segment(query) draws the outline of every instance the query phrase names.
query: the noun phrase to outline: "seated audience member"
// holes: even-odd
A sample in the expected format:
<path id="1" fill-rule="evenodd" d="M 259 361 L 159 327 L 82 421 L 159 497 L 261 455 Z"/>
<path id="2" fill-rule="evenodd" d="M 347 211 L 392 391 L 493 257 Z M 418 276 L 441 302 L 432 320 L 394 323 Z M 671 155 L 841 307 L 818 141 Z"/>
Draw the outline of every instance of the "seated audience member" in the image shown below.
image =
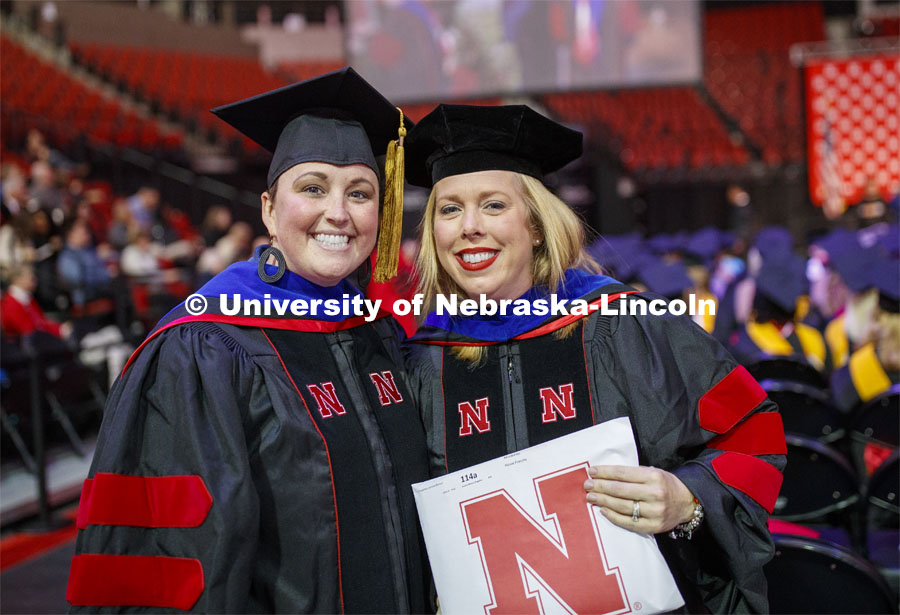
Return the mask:
<path id="1" fill-rule="evenodd" d="M 56 170 L 47 161 L 39 160 L 32 164 L 31 171 L 30 197 L 36 201 L 38 208 L 45 210 L 55 217 L 69 215 L 69 206 L 64 191 L 58 187 Z"/>
<path id="2" fill-rule="evenodd" d="M 874 179 L 870 177 L 867 181 L 864 194 L 861 200 L 845 212 L 843 217 L 851 228 L 863 229 L 875 225 L 893 221 L 894 215 L 886 203 L 878 186 Z"/>
<path id="3" fill-rule="evenodd" d="M 91 244 L 88 228 L 83 222 L 75 222 L 66 233 L 64 247 L 60 253 L 57 263 L 57 268 L 61 283 L 70 293 L 74 304 L 80 306 L 103 295 L 108 291 L 111 280 L 110 274 L 105 264 Z"/>
<path id="4" fill-rule="evenodd" d="M 18 268 L 9 287 L 0 300 L 0 322 L 4 336 L 17 343 L 23 338 L 37 332 L 43 332 L 60 339 L 73 340 L 78 339 L 79 357 L 85 365 L 99 367 L 105 366 L 108 371 L 109 383 L 113 382 L 133 349 L 130 345 L 124 344 L 121 332 L 113 324 L 97 329 L 91 319 L 82 319 L 73 322 L 57 323 L 47 318 L 33 295 L 38 282 L 30 265 L 25 265 Z"/>
<path id="5" fill-rule="evenodd" d="M 133 234 L 139 232 L 138 226 L 134 221 L 128 202 L 124 199 L 117 199 L 112 206 L 112 219 L 107 232 L 106 241 L 115 249 L 121 251 L 128 245 Z"/>
<path id="6" fill-rule="evenodd" d="M 0 209 L 4 217 L 4 222 L 6 222 L 8 216 L 12 216 L 25 212 L 28 208 L 29 195 L 28 191 L 27 178 L 25 174 L 20 167 L 14 164 L 4 164 L 2 167 L 2 183 L 0 183 L 0 201 L 3 205 Z"/>
<path id="7" fill-rule="evenodd" d="M 139 230 L 133 240 L 122 251 L 119 266 L 121 271 L 126 275 L 134 277 L 150 277 L 160 272 L 161 268 L 159 259 L 163 247 L 153 242 L 149 232 L 145 230 Z"/>
<path id="8" fill-rule="evenodd" d="M 714 333 L 716 314 L 718 310 L 718 299 L 712 289 L 712 277 L 717 268 L 718 260 L 733 239 L 730 235 L 708 227 L 693 234 L 685 246 L 684 260 L 688 275 L 694 283 L 692 291 L 698 301 L 708 301 L 716 308 L 704 314 L 696 314 L 692 318 L 710 334 Z"/>
<path id="9" fill-rule="evenodd" d="M 739 331 L 731 336 L 730 351 L 741 363 L 750 364 L 764 358 L 780 356 L 793 356 L 805 361 L 820 371 L 829 371 L 831 366 L 825 342 L 821 334 L 814 328 L 797 321 L 795 317 L 797 301 L 806 291 L 805 265 L 802 260 L 790 254 L 784 254 L 781 260 L 772 259 L 763 263 L 756 278 L 752 312 L 749 320 Z"/>
<path id="10" fill-rule="evenodd" d="M 12 274 L 22 266 L 35 261 L 35 253 L 32 243 L 32 215 L 27 212 L 22 212 L 13 216 L 9 223 L 0 226 L 0 278 L 5 282 L 11 280 Z"/>
<path id="11" fill-rule="evenodd" d="M 207 279 L 219 273 L 234 262 L 248 258 L 250 254 L 250 248 L 253 237 L 251 228 L 247 223 L 237 222 L 232 225 L 227 234 L 218 240 L 214 246 L 205 249 L 198 260 L 196 267 L 197 272 L 203 279 Z"/>
<path id="12" fill-rule="evenodd" d="M 160 195 L 159 190 L 151 187 L 143 186 L 134 194 L 128 197 L 127 201 L 132 214 L 133 219 L 137 225 L 143 229 L 149 230 L 156 220 L 160 204 Z"/>
<path id="13" fill-rule="evenodd" d="M 36 210 L 31 216 L 31 221 L 30 238 L 35 250 L 35 260 L 41 261 L 56 255 L 62 248 L 63 242 L 58 225 L 54 224 L 49 215 L 44 210 Z"/>
<path id="14" fill-rule="evenodd" d="M 855 237 L 851 236 L 842 240 L 839 247 L 831 249 L 829 253 L 830 266 L 837 272 L 847 290 L 846 299 L 843 307 L 825 328 L 825 336 L 830 348 L 837 348 L 835 367 L 844 365 L 852 352 L 859 349 L 873 341 L 875 333 L 874 329 L 878 304 L 878 292 L 871 274 L 872 270 L 880 260 L 881 254 L 877 248 L 862 248 L 857 242 Z"/>
<path id="15" fill-rule="evenodd" d="M 0 300 L 1 321 L 3 334 L 14 341 L 37 331 L 48 333 L 58 338 L 66 338 L 72 335 L 72 325 L 68 322 L 60 324 L 48 319 L 33 295 L 38 283 L 31 265 L 21 265 L 14 271 L 10 284 Z"/>
<path id="16" fill-rule="evenodd" d="M 753 244 L 747 252 L 745 274 L 740 276 L 726 292 L 720 303 L 720 309 L 717 313 L 715 337 L 727 345 L 734 333 L 740 329 L 749 319 L 753 308 L 756 278 L 764 262 L 771 260 L 780 260 L 783 256 L 792 254 L 793 246 L 793 238 L 787 229 L 777 226 L 771 226 L 762 229 L 757 235 Z"/>
<path id="17" fill-rule="evenodd" d="M 216 242 L 227 234 L 232 224 L 232 216 L 231 212 L 226 206 L 220 205 L 216 205 L 209 208 L 204 218 L 201 231 L 204 242 L 206 246 L 214 246 Z"/>
<path id="18" fill-rule="evenodd" d="M 873 315 L 872 340 L 851 354 L 847 364 L 834 372 L 831 379 L 831 388 L 833 399 L 840 410 L 847 412 L 887 391 L 894 384 L 900 383 L 900 278 L 898 274 L 900 263 L 894 259 L 884 259 L 873 266 L 869 271 L 869 278 L 877 293 L 877 305 Z"/>
<path id="19" fill-rule="evenodd" d="M 30 159 L 46 161 L 53 167 L 68 172 L 74 171 L 79 165 L 69 159 L 59 151 L 51 148 L 47 144 L 44 136 L 37 128 L 33 128 L 28 131 L 26 139 L 26 150 Z"/>
<path id="20" fill-rule="evenodd" d="M 835 268 L 830 255 L 844 241 L 844 237 L 851 234 L 841 228 L 813 241 L 809 247 L 809 258 L 806 269 L 806 274 L 810 284 L 810 308 L 803 320 L 803 322 L 824 332 L 829 323 L 842 314 L 849 294 L 848 288 Z M 844 340 L 826 338 L 833 356 L 836 367 L 846 362 L 847 344 L 846 335 L 841 331 Z M 851 236 L 848 241 L 854 241 Z"/>

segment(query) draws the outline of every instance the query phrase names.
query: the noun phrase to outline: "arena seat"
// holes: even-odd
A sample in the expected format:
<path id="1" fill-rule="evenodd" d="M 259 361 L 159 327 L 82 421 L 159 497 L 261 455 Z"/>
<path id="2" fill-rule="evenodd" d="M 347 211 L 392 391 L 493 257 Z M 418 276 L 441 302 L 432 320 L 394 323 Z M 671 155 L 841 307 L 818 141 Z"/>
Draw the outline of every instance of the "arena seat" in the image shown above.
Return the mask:
<path id="1" fill-rule="evenodd" d="M 83 135 L 118 145 L 144 149 L 157 148 L 169 150 L 181 147 L 184 138 L 178 133 L 163 131 L 155 120 L 147 119 L 124 107 L 113 98 L 105 98 L 55 65 L 43 60 L 6 36 L 0 38 L 0 87 L 4 91 L 3 111 L 42 117 L 42 128 L 48 128 L 46 137 L 56 146 L 64 145 Z"/>
<path id="2" fill-rule="evenodd" d="M 708 90 L 725 112 L 737 120 L 740 127 L 762 150 L 763 161 L 771 165 L 803 160 L 805 153 L 805 131 L 802 107 L 802 77 L 799 70 L 790 64 L 789 47 L 797 42 L 820 41 L 824 39 L 824 18 L 821 3 L 773 3 L 746 7 L 708 10 L 705 14 L 704 82 Z"/>
<path id="3" fill-rule="evenodd" d="M 774 535 L 775 558 L 764 567 L 767 580 L 770 612 L 774 614 L 897 613 L 896 600 L 888 586 L 872 564 L 848 549 L 812 538 Z"/>
<path id="4" fill-rule="evenodd" d="M 301 62 L 293 61 L 279 63 L 278 70 L 288 78 L 289 82 L 303 81 L 324 73 L 339 69 L 343 67 L 343 63 L 339 62 L 315 61 L 305 61 Z"/>
<path id="5" fill-rule="evenodd" d="M 786 433 L 814 438 L 827 444 L 832 444 L 841 440 L 845 434 L 842 414 L 831 404 L 828 394 L 821 389 L 803 383 L 786 380 L 765 379 L 759 383 L 766 391 L 770 399 L 778 405 Z"/>
<path id="6" fill-rule="evenodd" d="M 668 87 L 643 90 L 627 90 L 619 92 L 587 92 L 548 94 L 541 99 L 545 105 L 565 121 L 585 126 L 591 135 L 605 137 L 614 150 L 618 150 L 622 161 L 628 169 L 691 169 L 742 164 L 749 158 L 745 150 L 733 144 L 725 127 L 709 106 L 704 102 L 692 87 Z"/>
<path id="7" fill-rule="evenodd" d="M 900 452 L 896 451 L 878 467 L 869 479 L 864 490 L 866 510 L 865 516 L 866 526 L 866 538 L 865 547 L 868 558 L 875 564 L 894 587 L 900 586 Z"/>
<path id="8" fill-rule="evenodd" d="M 761 382 L 765 380 L 786 381 L 804 384 L 824 391 L 827 387 L 827 383 L 821 373 L 805 361 L 789 357 L 770 357 L 755 362 L 747 366 L 748 370 L 755 379 Z"/>
<path id="9" fill-rule="evenodd" d="M 12 440 L 24 463 L 30 470 L 34 468 L 34 451 L 30 451 L 32 427 L 32 378 L 36 378 L 42 419 L 48 431 L 46 438 L 48 442 L 65 441 L 81 456 L 88 454 L 81 435 L 93 431 L 99 424 L 105 402 L 105 395 L 98 381 L 99 376 L 81 363 L 75 353 L 62 341 L 44 332 L 35 332 L 23 339 L 21 346 L 4 342 L 2 365 L 5 376 L 2 382 L 2 427 Z M 35 361 L 36 370 L 31 372 L 30 361 Z M 51 430 L 51 426 L 57 427 L 59 431 Z"/>
<path id="10" fill-rule="evenodd" d="M 900 385 L 893 385 L 890 389 L 871 400 L 861 404 L 852 411 L 850 422 L 851 458 L 861 477 L 870 474 L 880 459 L 897 450 L 900 445 L 900 397 Z M 877 450 L 876 456 L 871 454 Z M 866 458 L 868 452 L 870 459 Z"/>
<path id="11" fill-rule="evenodd" d="M 243 148 L 251 153 L 260 148 L 252 142 L 242 139 L 238 132 L 209 113 L 210 108 L 290 84 L 296 75 L 311 76 L 339 68 L 342 64 L 333 62 L 290 63 L 280 74 L 267 72 L 256 59 L 218 54 L 200 53 L 139 47 L 70 43 L 69 48 L 76 60 L 109 81 L 119 85 L 181 122 L 214 139 L 219 138 L 225 141 L 238 140 Z"/>
<path id="12" fill-rule="evenodd" d="M 784 479 L 772 514 L 775 519 L 805 524 L 833 543 L 845 546 L 859 546 L 862 541 L 862 527 L 858 512 L 858 504 L 861 498 L 858 480 L 853 468 L 844 456 L 832 447 L 811 438 L 786 433 L 787 451 L 787 464 L 784 471 Z"/>
<path id="13" fill-rule="evenodd" d="M 847 459 L 832 447 L 807 437 L 786 434 L 788 461 L 780 494 L 772 516 L 790 521 L 801 522 L 813 522 L 822 520 L 833 512 L 845 510 L 855 505 L 860 498 L 857 478 Z"/>

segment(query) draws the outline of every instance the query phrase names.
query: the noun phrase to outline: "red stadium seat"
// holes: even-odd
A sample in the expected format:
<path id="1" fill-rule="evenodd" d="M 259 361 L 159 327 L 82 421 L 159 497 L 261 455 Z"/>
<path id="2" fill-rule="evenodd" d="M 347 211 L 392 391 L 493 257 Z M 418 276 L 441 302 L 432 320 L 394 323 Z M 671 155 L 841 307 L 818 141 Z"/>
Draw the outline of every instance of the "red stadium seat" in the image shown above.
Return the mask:
<path id="1" fill-rule="evenodd" d="M 3 105 L 5 109 L 33 116 L 41 116 L 43 121 L 49 121 L 54 128 L 47 136 L 54 145 L 63 145 L 82 133 L 94 139 L 131 147 L 156 147 L 163 144 L 156 130 L 142 131 L 140 127 L 147 122 L 133 112 L 123 107 L 114 99 L 108 99 L 73 78 L 57 66 L 46 62 L 6 37 L 0 37 L 0 82 L 4 95 Z M 95 62 L 99 69 L 109 71 L 119 70 L 131 66 L 132 56 L 128 54 L 116 54 L 111 50 L 88 44 L 71 46 L 72 53 L 84 62 Z"/>

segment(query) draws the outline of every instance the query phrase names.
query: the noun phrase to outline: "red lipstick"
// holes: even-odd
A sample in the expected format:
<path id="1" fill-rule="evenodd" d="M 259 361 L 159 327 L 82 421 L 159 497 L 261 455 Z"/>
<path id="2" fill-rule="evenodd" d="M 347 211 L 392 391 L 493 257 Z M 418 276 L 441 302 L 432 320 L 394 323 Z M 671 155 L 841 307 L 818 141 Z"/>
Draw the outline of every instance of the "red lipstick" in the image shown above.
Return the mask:
<path id="1" fill-rule="evenodd" d="M 475 248 L 473 249 L 465 249 L 455 254 L 455 256 L 458 262 L 463 269 L 469 271 L 475 271 L 482 270 L 490 266 L 496 259 L 499 254 L 499 250 L 494 250 L 479 248 Z M 485 253 L 493 254 L 490 257 L 476 263 L 466 262 L 463 258 L 463 254 L 483 254 Z"/>

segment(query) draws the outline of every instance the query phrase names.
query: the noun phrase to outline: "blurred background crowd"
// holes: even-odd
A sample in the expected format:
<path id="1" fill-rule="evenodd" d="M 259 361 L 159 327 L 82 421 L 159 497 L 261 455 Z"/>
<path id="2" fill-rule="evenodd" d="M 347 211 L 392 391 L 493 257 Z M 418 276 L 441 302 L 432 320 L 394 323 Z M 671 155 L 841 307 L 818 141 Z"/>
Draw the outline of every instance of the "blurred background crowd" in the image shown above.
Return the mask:
<path id="1" fill-rule="evenodd" d="M 897 589 L 898 543 L 871 542 L 866 532 L 884 523 L 896 529 L 897 401 L 900 390 L 900 232 L 897 227 L 900 186 L 900 13 L 895 2 L 872 0 L 782 2 L 674 0 L 427 0 L 333 1 L 162 0 L 57 2 L 0 0 L 0 282 L 2 453 L 6 477 L 21 468 L 45 482 L 45 447 L 64 446 L 88 457 L 109 386 L 129 355 L 159 318 L 201 284 L 266 241 L 258 207 L 269 155 L 207 112 L 210 108 L 350 64 L 417 120 L 442 101 L 487 104 L 523 102 L 585 132 L 585 156 L 548 181 L 592 229 L 590 253 L 616 279 L 674 298 L 694 294 L 717 303 L 716 316 L 696 317 L 697 323 L 731 349 L 779 402 L 798 462 L 791 461 L 775 517 L 827 529 L 810 530 L 877 563 Z M 401 275 L 386 292 L 401 296 L 412 292 L 417 227 L 427 193 L 408 189 Z M 848 486 L 829 490 L 824 502 L 789 491 L 842 470 Z M 895 490 L 876 514 L 862 505 L 874 494 L 873 473 L 890 466 Z M 2 523 L 15 523 L 36 511 L 34 503 L 3 507 Z M 39 483 L 40 509 L 78 495 L 70 487 L 49 495 Z M 38 437 L 31 421 L 40 415 L 46 425 Z M 891 407 L 888 419 L 870 408 Z"/>

